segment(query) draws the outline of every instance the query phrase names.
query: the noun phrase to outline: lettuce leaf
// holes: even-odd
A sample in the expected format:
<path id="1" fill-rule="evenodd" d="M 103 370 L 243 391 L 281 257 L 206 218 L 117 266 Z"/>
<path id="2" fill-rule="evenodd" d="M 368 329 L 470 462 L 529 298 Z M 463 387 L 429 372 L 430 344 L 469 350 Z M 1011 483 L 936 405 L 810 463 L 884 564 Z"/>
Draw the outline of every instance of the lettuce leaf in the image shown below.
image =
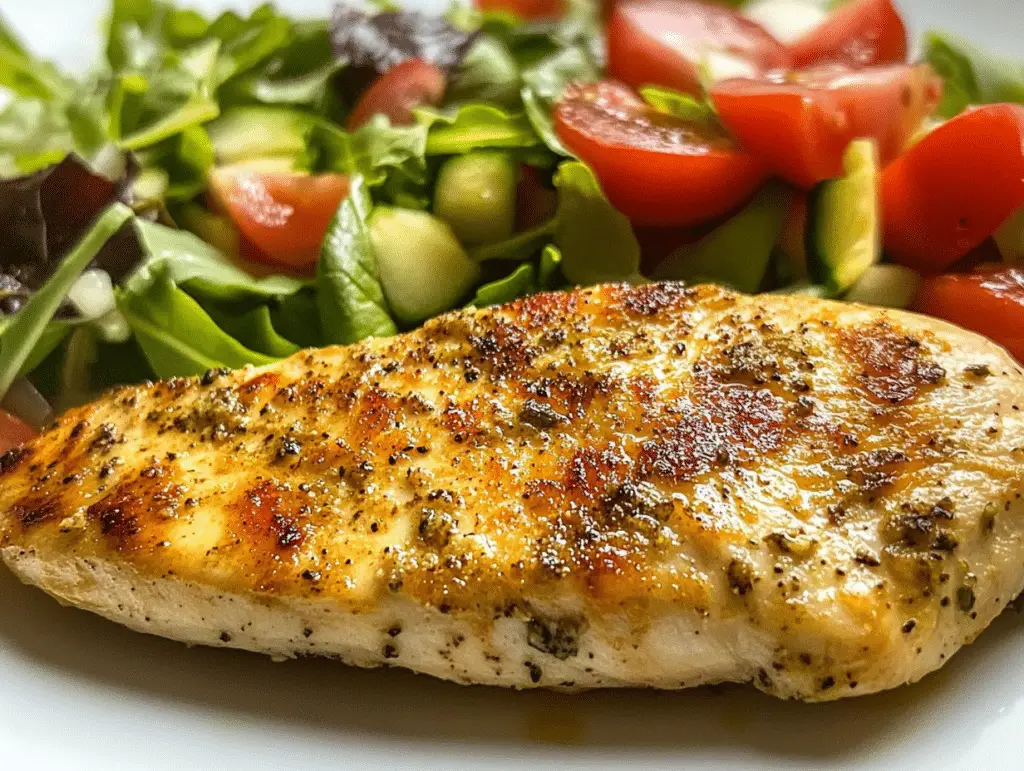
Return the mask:
<path id="1" fill-rule="evenodd" d="M 551 113 L 570 82 L 594 82 L 600 78 L 599 69 L 591 54 L 583 47 L 578 45 L 565 48 L 545 58 L 522 74 L 523 85 L 521 96 L 528 119 L 550 150 L 559 155 L 573 157 L 571 153 L 561 142 L 555 133 Z"/>
<path id="2" fill-rule="evenodd" d="M 925 35 L 923 58 L 944 78 L 945 88 L 938 112 L 945 117 L 953 117 L 971 105 L 1006 102 L 1024 104 L 1024 64 L 984 53 L 961 38 L 953 34 L 931 31 Z"/>
<path id="3" fill-rule="evenodd" d="M 562 255 L 561 268 L 566 278 L 572 283 L 586 286 L 611 281 L 644 282 L 640 272 L 640 248 L 629 220 L 614 208 L 603 193 L 597 180 L 590 168 L 581 162 L 570 161 L 562 164 L 555 173 L 554 182 L 559 194 L 554 241 Z"/>

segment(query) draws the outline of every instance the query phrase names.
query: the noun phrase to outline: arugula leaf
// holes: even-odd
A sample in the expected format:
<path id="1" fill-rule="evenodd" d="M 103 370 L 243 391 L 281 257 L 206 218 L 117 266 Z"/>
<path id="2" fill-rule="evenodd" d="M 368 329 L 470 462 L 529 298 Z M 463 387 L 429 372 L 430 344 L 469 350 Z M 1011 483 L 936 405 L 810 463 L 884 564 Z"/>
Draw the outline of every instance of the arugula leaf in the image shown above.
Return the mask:
<path id="1" fill-rule="evenodd" d="M 185 288 L 190 293 L 218 302 L 263 301 L 297 293 L 306 285 L 302 280 L 283 275 L 256 278 L 237 267 L 212 246 L 186 231 L 169 228 L 137 218 L 133 226 L 146 259 L 123 284 L 123 291 L 130 295 L 145 295 L 157 281 L 165 279 Z"/>
<path id="2" fill-rule="evenodd" d="M 521 105 L 520 88 L 521 84 L 518 64 L 504 44 L 492 36 L 482 35 L 468 52 L 459 68 L 453 75 L 446 91 L 446 100 L 455 103 L 473 101 L 487 102 L 509 109 L 515 109 Z"/>
<path id="3" fill-rule="evenodd" d="M 78 244 L 67 256 L 44 286 L 30 298 L 26 304 L 5 327 L 0 342 L 0 399 L 5 394 L 35 350 L 48 325 L 77 278 L 93 260 L 106 242 L 123 227 L 133 216 L 132 210 L 121 204 L 113 204 L 103 213 Z"/>
<path id="4" fill-rule="evenodd" d="M 429 128 L 426 143 L 426 154 L 431 155 L 444 155 L 461 154 L 480 148 L 529 148 L 542 144 L 527 117 L 521 113 L 509 113 L 497 106 L 479 103 L 443 110 L 428 108 L 418 108 L 415 112 L 418 121 Z"/>
<path id="5" fill-rule="evenodd" d="M 957 36 L 932 30 L 925 35 L 924 58 L 944 78 L 945 86 L 939 113 L 944 117 L 953 117 L 971 105 L 1005 102 L 1024 104 L 1024 64 L 997 57 L 984 53 Z"/>
<path id="6" fill-rule="evenodd" d="M 532 263 L 522 263 L 512 273 L 505 277 L 485 284 L 479 287 L 469 306 L 481 308 L 507 303 L 517 298 L 534 292 L 537 288 L 537 270 Z"/>
<path id="7" fill-rule="evenodd" d="M 248 349 L 220 328 L 194 299 L 173 283 L 166 275 L 162 275 L 149 285 L 144 293 L 121 293 L 118 299 L 118 308 L 125 317 L 154 372 L 161 378 L 194 376 L 213 368 L 227 367 L 235 370 L 248 364 L 262 365 L 272 363 L 276 358 Z"/>
<path id="8" fill-rule="evenodd" d="M 117 73 L 108 98 L 110 117 L 110 135 L 123 149 L 136 150 L 150 146 L 180 132 L 189 126 L 210 121 L 218 116 L 220 108 L 214 96 L 220 41 L 211 39 L 181 51 L 168 48 L 153 50 L 146 40 L 132 40 L 135 46 L 127 67 Z"/>
<path id="9" fill-rule="evenodd" d="M 600 72 L 591 55 L 584 47 L 578 45 L 565 48 L 549 56 L 522 73 L 523 87 L 521 95 L 527 116 L 537 132 L 552 151 L 562 156 L 573 157 L 571 152 L 561 143 L 555 132 L 551 116 L 552 111 L 570 82 L 593 82 L 599 79 Z"/>
<path id="10" fill-rule="evenodd" d="M 232 11 L 225 12 L 210 24 L 207 34 L 221 41 L 216 73 L 216 84 L 220 85 L 235 76 L 248 72 L 287 45 L 293 39 L 293 26 L 291 21 L 277 13 L 271 5 L 262 5 L 254 11 L 247 20 Z"/>
<path id="11" fill-rule="evenodd" d="M 334 75 L 342 69 L 344 63 L 335 58 L 332 49 L 327 21 L 311 21 L 293 24 L 291 43 L 281 47 L 257 67 L 225 82 L 217 94 L 222 106 L 253 104 L 275 106 L 300 106 L 326 116 L 337 118 L 338 107 L 331 85 Z"/>
<path id="12" fill-rule="evenodd" d="M 791 189 L 779 183 L 767 183 L 741 211 L 696 243 L 683 246 L 657 267 L 656 278 L 663 279 L 693 281 L 708 281 L 725 285 L 746 293 L 756 293 L 760 289 L 769 265 L 773 250 L 778 241 L 792 195 Z"/>
<path id="13" fill-rule="evenodd" d="M 60 72 L 52 63 L 38 59 L 29 54 L 0 15 L 0 90 L 10 91 L 13 97 L 0 112 L 0 176 L 13 176 L 38 170 L 59 162 L 72 151 L 89 158 L 100 149 L 106 138 L 103 126 L 102 103 L 104 92 L 98 79 L 92 78 L 77 84 Z"/>
<path id="14" fill-rule="evenodd" d="M 317 305 L 320 315 L 322 336 L 328 344 L 350 344 L 368 337 L 384 337 L 398 333 L 395 324 L 388 312 L 384 295 L 379 279 L 375 257 L 367 226 L 372 204 L 363 177 L 356 175 L 351 179 L 350 194 L 342 203 L 336 218 L 329 228 L 317 268 Z"/>
<path id="15" fill-rule="evenodd" d="M 50 100 L 60 97 L 67 97 L 72 87 L 71 83 L 63 76 L 52 63 L 39 60 L 29 53 L 4 18 L 0 15 L 0 87 L 8 90 L 19 96 Z"/>
<path id="16" fill-rule="evenodd" d="M 562 164 L 555 173 L 554 182 L 559 194 L 554 241 L 562 254 L 562 270 L 567 279 L 574 284 L 589 285 L 610 281 L 644 282 L 640 272 L 640 248 L 629 220 L 612 206 L 604 195 L 596 178 L 590 168 L 578 161 L 570 161 Z"/>

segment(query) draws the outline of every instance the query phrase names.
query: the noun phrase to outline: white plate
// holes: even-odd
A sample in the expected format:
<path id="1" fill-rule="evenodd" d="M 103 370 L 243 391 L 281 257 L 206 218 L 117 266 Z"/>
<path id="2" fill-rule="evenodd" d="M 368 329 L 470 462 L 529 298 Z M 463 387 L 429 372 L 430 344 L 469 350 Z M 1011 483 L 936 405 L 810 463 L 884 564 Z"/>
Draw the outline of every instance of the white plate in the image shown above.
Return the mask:
<path id="1" fill-rule="evenodd" d="M 277 665 L 257 656 L 220 650 L 194 649 L 127 631 L 83 612 L 61 608 L 36 590 L 24 588 L 0 568 L 0 770 L 74 769 L 84 771 L 318 769 L 450 771 L 463 768 L 596 769 L 629 766 L 635 769 L 819 769 L 850 768 L 1007 769 L 1024 767 L 1024 655 L 1022 619 L 1010 612 L 943 670 L 918 685 L 882 695 L 822 706 L 783 703 L 738 687 L 672 693 L 628 692 L 567 696 L 460 687 L 397 671 L 359 671 L 326 661 L 306 660 Z M 97 23 L 104 0 L 0 0 L 0 8 L 39 50 L 71 65 L 87 64 L 98 47 Z M 987 46 L 1023 57 L 1024 5 L 1018 0 L 903 0 L 916 28 L 937 24 L 976 38 Z M 323 12 L 327 0 L 280 0 L 292 12 Z M 224 8 L 228 2 L 205 2 L 196 5 Z"/>

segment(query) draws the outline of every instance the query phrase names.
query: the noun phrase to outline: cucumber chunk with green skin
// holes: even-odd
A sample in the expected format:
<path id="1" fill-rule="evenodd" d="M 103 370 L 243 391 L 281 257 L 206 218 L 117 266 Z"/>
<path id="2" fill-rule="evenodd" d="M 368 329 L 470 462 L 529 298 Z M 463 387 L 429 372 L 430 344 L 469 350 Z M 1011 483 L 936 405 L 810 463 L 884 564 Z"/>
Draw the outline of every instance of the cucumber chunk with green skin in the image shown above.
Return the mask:
<path id="1" fill-rule="evenodd" d="M 722 225 L 697 242 L 680 248 L 654 270 L 655 279 L 683 280 L 689 283 L 708 282 L 723 285 L 748 293 L 755 293 L 761 288 L 790 203 L 791 189 L 779 183 L 770 182 L 763 187 L 745 207 Z"/>
<path id="2" fill-rule="evenodd" d="M 490 151 L 477 151 L 450 158 L 439 170 L 435 190 L 433 213 L 449 224 L 459 241 L 467 247 L 489 244 L 508 239 L 514 230 L 518 167 L 512 157 L 505 153 Z"/>
<path id="3" fill-rule="evenodd" d="M 1021 208 L 997 229 L 993 235 L 994 240 L 1004 262 L 1010 264 L 1017 264 L 1024 263 L 1024 208 Z"/>
<path id="4" fill-rule="evenodd" d="M 844 297 L 848 301 L 868 305 L 898 309 L 910 308 L 921 282 L 921 277 L 915 270 L 899 265 L 885 264 L 870 266 Z"/>
<path id="5" fill-rule="evenodd" d="M 292 109 L 261 107 L 237 107 L 228 111 L 207 126 L 217 162 L 221 165 L 230 165 L 263 158 L 287 158 L 296 163 L 306 154 L 308 135 L 314 125 L 314 119 L 304 113 Z"/>
<path id="6" fill-rule="evenodd" d="M 811 193 L 808 213 L 807 246 L 809 269 L 816 282 L 824 285 L 832 296 L 838 296 L 854 285 L 867 269 L 879 261 L 881 254 L 878 151 L 874 141 L 861 139 L 851 143 L 844 155 L 844 176 L 821 184 Z"/>
<path id="7" fill-rule="evenodd" d="M 397 320 L 407 327 L 458 306 L 480 277 L 480 267 L 467 255 L 447 223 L 424 211 L 378 206 L 369 219 L 369 231 L 375 254 L 380 281 L 390 309 Z"/>

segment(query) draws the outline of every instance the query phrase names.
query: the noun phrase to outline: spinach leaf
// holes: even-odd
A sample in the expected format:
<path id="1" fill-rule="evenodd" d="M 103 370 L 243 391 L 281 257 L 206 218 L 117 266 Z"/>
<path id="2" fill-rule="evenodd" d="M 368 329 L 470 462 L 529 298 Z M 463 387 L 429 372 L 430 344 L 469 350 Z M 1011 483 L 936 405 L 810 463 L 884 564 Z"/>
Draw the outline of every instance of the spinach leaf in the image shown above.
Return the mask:
<path id="1" fill-rule="evenodd" d="M 945 117 L 953 117 L 971 105 L 1005 102 L 1024 104 L 1024 63 L 1011 61 L 984 53 L 957 36 L 946 33 L 931 31 L 925 36 L 924 49 L 924 58 L 944 78 L 945 86 L 939 113 Z"/>
<path id="2" fill-rule="evenodd" d="M 307 288 L 291 294 L 283 296 L 269 306 L 273 326 L 282 336 L 304 348 L 319 347 L 325 343 L 320 327 L 320 316 L 314 288 Z"/>
<path id="3" fill-rule="evenodd" d="M 299 351 L 301 347 L 288 340 L 275 329 L 269 305 L 260 305 L 245 312 L 233 307 L 207 303 L 203 306 L 218 326 L 249 349 L 276 358 L 285 358 Z"/>
<path id="4" fill-rule="evenodd" d="M 572 156 L 557 137 L 551 117 L 552 111 L 570 82 L 593 82 L 599 79 L 599 70 L 592 56 L 584 47 L 577 45 L 565 48 L 543 59 L 533 67 L 523 72 L 522 79 L 524 84 L 521 94 L 526 114 L 536 131 L 552 151 L 563 156 Z"/>
<path id="5" fill-rule="evenodd" d="M 426 143 L 426 154 L 431 155 L 444 155 L 461 154 L 480 148 L 528 148 L 540 145 L 541 141 L 527 117 L 521 113 L 509 113 L 499 107 L 487 104 L 477 103 L 444 110 L 420 108 L 415 111 L 417 119 L 424 125 L 429 127 Z"/>
<path id="6" fill-rule="evenodd" d="M 680 248 L 657 267 L 656 277 L 660 279 L 683 280 L 690 282 L 709 281 L 749 293 L 755 293 L 760 289 L 768 269 L 773 250 L 778 241 L 792 195 L 791 190 L 780 183 L 769 183 L 763 187 L 745 207 L 722 225 L 697 242 Z"/>
<path id="7" fill-rule="evenodd" d="M 145 258 L 136 271 L 124 282 L 123 291 L 130 295 L 145 295 L 158 280 L 166 279 L 196 295 L 216 302 L 263 301 L 297 293 L 307 284 L 301 280 L 283 275 L 255 278 L 236 266 L 212 246 L 187 231 L 177 230 L 140 219 L 135 221 L 134 227 Z"/>
<path id="8" fill-rule="evenodd" d="M 133 215 L 132 210 L 121 204 L 114 204 L 106 210 L 61 263 L 48 281 L 7 324 L 0 339 L 0 399 L 4 395 L 35 350 L 46 329 L 74 282 L 98 254 L 103 246 Z"/>
<path id="9" fill-rule="evenodd" d="M 378 276 L 376 261 L 367 225 L 372 205 L 364 180 L 358 175 L 352 179 L 349 197 L 343 201 L 336 217 L 328 231 L 317 268 L 317 301 L 321 322 L 321 334 L 327 344 L 350 344 L 371 336 L 383 337 L 395 334 L 397 329 L 387 309 L 385 298 Z"/>
<path id="10" fill-rule="evenodd" d="M 532 263 L 522 263 L 512 273 L 505 277 L 485 284 L 479 287 L 470 305 L 477 308 L 482 308 L 507 303 L 519 297 L 533 293 L 537 288 L 537 270 Z"/>
<path id="11" fill-rule="evenodd" d="M 572 284 L 588 285 L 611 281 L 644 281 L 639 272 L 640 260 L 640 248 L 629 220 L 614 208 L 604 195 L 592 171 L 583 162 L 571 161 L 562 164 L 555 173 L 554 182 L 559 194 L 554 241 L 562 255 L 561 267 L 564 274 Z"/>
<path id="12" fill-rule="evenodd" d="M 198 375 L 212 368 L 226 367 L 236 369 L 249 364 L 261 365 L 274 362 L 276 358 L 249 349 L 219 328 L 199 304 L 165 275 L 160 275 L 141 293 L 121 293 L 118 299 L 118 308 L 125 317 L 154 372 L 161 378 Z"/>

